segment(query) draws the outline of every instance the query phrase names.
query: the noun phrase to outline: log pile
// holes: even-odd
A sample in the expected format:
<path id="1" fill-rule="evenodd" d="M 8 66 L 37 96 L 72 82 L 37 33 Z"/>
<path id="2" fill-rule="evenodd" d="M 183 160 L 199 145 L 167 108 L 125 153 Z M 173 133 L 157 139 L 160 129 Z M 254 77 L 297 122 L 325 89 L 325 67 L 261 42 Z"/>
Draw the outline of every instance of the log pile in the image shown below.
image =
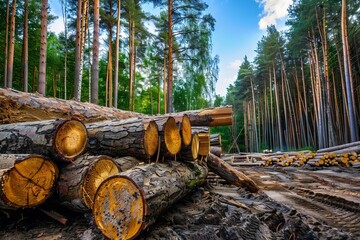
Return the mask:
<path id="1" fill-rule="evenodd" d="M 231 106 L 185 112 L 159 116 L 151 116 L 83 103 L 71 100 L 67 101 L 54 98 L 46 98 L 36 94 L 23 93 L 12 90 L 0 88 L 0 209 L 12 210 L 39 207 L 52 195 L 51 204 L 59 204 L 78 212 L 92 212 L 95 223 L 105 236 L 115 239 L 126 239 L 135 237 L 155 221 L 162 212 L 196 187 L 205 182 L 208 172 L 208 168 L 231 184 L 241 187 L 249 188 L 253 193 L 259 190 L 253 181 L 233 168 L 221 159 L 221 139 L 219 135 L 210 135 L 209 126 L 232 125 L 232 110 Z M 58 218 L 53 211 L 41 210 L 65 224 L 66 219 Z"/>
<path id="2" fill-rule="evenodd" d="M 254 153 L 231 155 L 224 157 L 231 165 L 237 167 L 260 166 L 267 167 L 271 166 L 288 167 L 300 167 L 304 166 L 315 167 L 325 167 L 329 166 L 350 167 L 360 165 L 360 142 L 352 142 L 354 143 L 345 144 L 319 150 L 316 152 L 307 151 L 291 152 L 262 153 Z"/>

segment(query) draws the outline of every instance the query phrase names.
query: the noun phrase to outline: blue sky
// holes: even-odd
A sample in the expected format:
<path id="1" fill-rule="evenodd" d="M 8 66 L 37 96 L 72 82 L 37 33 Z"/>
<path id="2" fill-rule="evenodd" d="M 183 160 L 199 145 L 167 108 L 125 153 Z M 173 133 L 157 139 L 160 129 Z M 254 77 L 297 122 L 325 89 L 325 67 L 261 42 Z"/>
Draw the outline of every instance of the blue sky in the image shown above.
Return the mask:
<path id="1" fill-rule="evenodd" d="M 292 0 L 205 0 L 210 7 L 205 11 L 211 14 L 216 20 L 215 30 L 213 34 L 213 54 L 219 55 L 220 59 L 219 69 L 220 69 L 218 81 L 216 85 L 216 93 L 225 96 L 227 87 L 235 81 L 238 69 L 246 54 L 251 62 L 255 55 L 255 51 L 257 43 L 266 32 L 266 25 L 274 24 L 280 30 L 284 29 L 287 15 L 287 9 Z M 59 32 L 64 30 L 61 15 L 60 0 L 50 0 L 49 4 L 51 8 L 51 12 L 60 17 L 50 27 L 50 31 Z"/>

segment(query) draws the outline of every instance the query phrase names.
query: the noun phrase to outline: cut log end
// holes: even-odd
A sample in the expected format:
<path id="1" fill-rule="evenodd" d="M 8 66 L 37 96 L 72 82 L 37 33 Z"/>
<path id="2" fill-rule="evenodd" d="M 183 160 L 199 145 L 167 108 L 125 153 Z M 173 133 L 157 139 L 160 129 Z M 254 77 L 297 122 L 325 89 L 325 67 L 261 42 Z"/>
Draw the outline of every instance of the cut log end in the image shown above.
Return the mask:
<path id="1" fill-rule="evenodd" d="M 107 178 L 117 173 L 119 173 L 119 169 L 114 161 L 110 157 L 104 156 L 100 156 L 98 160 L 91 165 L 87 171 L 86 175 L 84 177 L 84 183 L 81 189 L 81 193 L 83 201 L 85 206 L 90 209 L 92 208 L 95 195 L 96 192 L 101 183 Z"/>
<path id="2" fill-rule="evenodd" d="M 199 155 L 204 156 L 208 155 L 210 151 L 210 137 L 209 133 L 198 133 L 199 141 Z"/>
<path id="3" fill-rule="evenodd" d="M 55 136 L 54 141 L 54 145 L 55 149 L 58 154 L 66 159 L 72 159 L 80 155 L 85 150 L 87 143 L 87 131 L 83 123 L 78 120 L 72 119 L 66 121 L 58 126 Z"/>
<path id="4" fill-rule="evenodd" d="M 133 239 L 140 233 L 143 228 L 143 224 L 145 212 L 145 200 L 142 192 L 135 182 L 126 176 L 117 175 L 109 178 L 101 184 L 96 194 L 94 204 L 93 210 L 95 222 L 97 226 L 105 236 L 111 239 Z"/>
<path id="5" fill-rule="evenodd" d="M 8 170 L 2 177 L 1 181 L 3 184 L 2 188 L 6 204 L 15 208 L 30 208 L 38 206 L 46 200 L 50 195 L 52 193 L 53 187 L 58 176 L 58 170 L 55 164 L 47 160 L 40 156 L 35 155 L 31 155 L 20 161 L 15 163 L 14 167 Z"/>
<path id="6" fill-rule="evenodd" d="M 197 133 L 193 134 L 192 138 L 191 147 L 191 151 L 193 159 L 194 160 L 196 160 L 198 158 L 199 152 L 199 138 Z"/>
<path id="7" fill-rule="evenodd" d="M 182 142 L 181 139 L 180 132 L 176 124 L 176 122 L 174 118 L 170 116 L 164 126 L 164 137 L 165 145 L 167 150 L 171 155 L 175 155 L 180 151 Z"/>
<path id="8" fill-rule="evenodd" d="M 154 155 L 156 152 L 158 148 L 159 140 L 159 136 L 158 127 L 155 121 L 150 121 L 147 127 L 146 128 L 144 138 L 144 146 L 146 154 L 150 157 Z"/>
<path id="9" fill-rule="evenodd" d="M 182 119 L 181 128 L 181 132 L 182 142 L 184 146 L 186 146 L 190 145 L 192 139 L 192 135 L 191 124 L 189 116 L 185 114 Z"/>

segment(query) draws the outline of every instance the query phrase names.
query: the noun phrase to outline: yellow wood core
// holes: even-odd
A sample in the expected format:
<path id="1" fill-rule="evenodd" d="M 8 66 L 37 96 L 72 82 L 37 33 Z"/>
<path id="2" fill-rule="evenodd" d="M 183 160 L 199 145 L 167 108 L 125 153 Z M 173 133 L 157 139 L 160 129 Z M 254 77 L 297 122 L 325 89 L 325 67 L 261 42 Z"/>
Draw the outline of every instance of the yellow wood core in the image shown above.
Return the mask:
<path id="1" fill-rule="evenodd" d="M 185 114 L 182 119 L 181 130 L 181 135 L 184 147 L 190 145 L 192 136 L 191 123 L 189 118 L 188 115 Z"/>
<path id="2" fill-rule="evenodd" d="M 193 159 L 194 160 L 196 160 L 198 158 L 199 150 L 199 138 L 197 133 L 193 134 L 192 138 L 191 147 L 191 151 Z"/>
<path id="3" fill-rule="evenodd" d="M 77 120 L 68 120 L 61 125 L 57 130 L 55 138 L 54 137 L 55 148 L 59 154 L 66 158 L 73 158 L 81 154 L 85 149 L 87 142 L 87 132 L 85 127 L 83 123 Z"/>
<path id="4" fill-rule="evenodd" d="M 200 133 L 198 134 L 199 140 L 199 155 L 201 155 L 205 156 L 209 154 L 210 150 L 210 135 L 207 133 Z"/>
<path id="5" fill-rule="evenodd" d="M 149 157 L 153 156 L 156 152 L 157 151 L 159 142 L 159 138 L 158 127 L 155 121 L 150 121 L 147 127 L 146 128 L 144 138 L 144 146 L 146 153 Z"/>
<path id="6" fill-rule="evenodd" d="M 100 186 L 95 196 L 93 211 L 95 222 L 97 226 L 105 236 L 111 239 L 131 239 L 137 236 L 140 231 L 141 231 L 144 218 L 144 209 L 145 203 L 141 192 L 132 180 L 124 176 L 116 175 L 105 180 Z"/>
<path id="7" fill-rule="evenodd" d="M 55 182 L 58 176 L 58 168 L 52 163 L 39 156 L 31 156 L 28 158 L 18 162 L 8 171 L 3 176 L 3 191 L 5 197 L 11 206 L 18 208 L 28 208 L 35 207 L 44 202 L 51 193 Z"/>
<path id="8" fill-rule="evenodd" d="M 164 139 L 166 148 L 170 154 L 174 155 L 178 153 L 180 151 L 181 147 L 181 139 L 180 132 L 176 124 L 176 122 L 174 118 L 173 117 L 169 117 L 164 127 Z"/>
<path id="9" fill-rule="evenodd" d="M 101 183 L 110 176 L 117 174 L 119 170 L 115 162 L 110 158 L 105 156 L 101 156 L 100 159 L 95 162 L 90 166 L 85 175 L 83 185 L 81 189 L 80 189 L 83 201 L 86 207 L 90 209 L 92 208 L 95 195 L 96 192 Z"/>

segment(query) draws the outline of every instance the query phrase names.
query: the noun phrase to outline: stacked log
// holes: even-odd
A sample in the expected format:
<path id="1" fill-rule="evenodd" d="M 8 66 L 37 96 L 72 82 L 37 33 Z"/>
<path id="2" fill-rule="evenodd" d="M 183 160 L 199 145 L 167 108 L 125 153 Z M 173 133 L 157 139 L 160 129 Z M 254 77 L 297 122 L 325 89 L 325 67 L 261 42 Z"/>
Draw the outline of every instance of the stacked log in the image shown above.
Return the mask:
<path id="1" fill-rule="evenodd" d="M 195 187 L 203 183 L 207 175 L 207 168 L 203 165 L 192 162 L 183 163 L 179 162 L 170 161 L 163 164 L 152 164 L 136 167 L 125 172 L 110 177 L 101 184 L 96 194 L 93 209 L 94 219 L 97 226 L 105 236 L 111 239 L 133 239 L 142 231 L 155 222 L 156 217 L 157 217 L 174 203 L 188 193 Z"/>
<path id="2" fill-rule="evenodd" d="M 25 154 L 29 154 L 34 153 L 52 157 L 53 158 L 68 161 L 70 161 L 84 152 L 85 150 L 88 138 L 86 129 L 84 125 L 81 121 L 74 119 L 68 120 L 49 120 L 21 123 L 17 123 L 0 125 L 0 153 Z"/>
<path id="3" fill-rule="evenodd" d="M 59 173 L 56 165 L 51 161 L 39 155 L 17 154 L 0 154 L 0 208 L 7 209 L 14 209 L 31 208 L 36 207 L 43 203 L 52 193 Z"/>

